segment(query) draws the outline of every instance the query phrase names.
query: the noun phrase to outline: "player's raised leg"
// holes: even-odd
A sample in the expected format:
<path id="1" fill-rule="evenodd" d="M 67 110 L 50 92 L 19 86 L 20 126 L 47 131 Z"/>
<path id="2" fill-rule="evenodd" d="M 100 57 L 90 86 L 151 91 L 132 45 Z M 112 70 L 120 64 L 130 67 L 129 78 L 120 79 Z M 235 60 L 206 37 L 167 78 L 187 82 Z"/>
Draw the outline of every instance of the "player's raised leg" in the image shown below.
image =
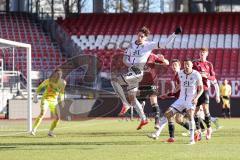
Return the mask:
<path id="1" fill-rule="evenodd" d="M 115 92 L 119 97 L 121 100 L 123 104 L 123 106 L 121 112 L 119 114 L 120 116 L 125 114 L 130 107 L 131 106 L 128 102 L 125 95 L 124 91 L 122 87 L 118 81 L 112 80 L 111 83 L 113 88 Z"/>
<path id="2" fill-rule="evenodd" d="M 137 130 L 141 129 L 144 125 L 148 124 L 148 121 L 145 114 L 141 104 L 140 103 L 137 99 L 136 97 L 137 91 L 138 88 L 136 86 L 136 88 L 129 90 L 128 93 L 129 97 L 128 95 L 130 101 L 131 101 L 132 106 L 134 107 L 138 114 L 141 119 L 141 121 L 138 127 L 137 126 Z"/>

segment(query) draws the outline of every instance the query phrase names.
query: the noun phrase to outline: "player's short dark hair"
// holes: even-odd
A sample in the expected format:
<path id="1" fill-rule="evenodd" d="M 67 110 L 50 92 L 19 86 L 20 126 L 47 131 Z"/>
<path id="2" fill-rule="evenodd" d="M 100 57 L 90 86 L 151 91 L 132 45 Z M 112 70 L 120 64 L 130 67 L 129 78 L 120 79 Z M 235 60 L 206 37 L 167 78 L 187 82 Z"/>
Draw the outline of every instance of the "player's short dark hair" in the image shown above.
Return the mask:
<path id="1" fill-rule="evenodd" d="M 146 27 L 144 25 L 141 29 L 140 28 L 138 32 L 140 32 L 145 33 L 143 34 L 147 37 L 150 33 L 150 30 Z"/>
<path id="2" fill-rule="evenodd" d="M 178 63 L 181 68 L 181 64 L 182 65 L 180 60 L 178 59 L 172 59 L 171 62 L 171 64 L 176 63 L 174 62 Z"/>
<path id="3" fill-rule="evenodd" d="M 172 63 L 176 63 L 174 62 L 181 63 L 180 60 L 176 59 L 172 59 L 171 62 Z"/>
<path id="4" fill-rule="evenodd" d="M 189 62 L 187 61 L 193 62 L 193 60 L 189 58 L 186 58 L 186 60 L 185 58 L 183 62 Z"/>

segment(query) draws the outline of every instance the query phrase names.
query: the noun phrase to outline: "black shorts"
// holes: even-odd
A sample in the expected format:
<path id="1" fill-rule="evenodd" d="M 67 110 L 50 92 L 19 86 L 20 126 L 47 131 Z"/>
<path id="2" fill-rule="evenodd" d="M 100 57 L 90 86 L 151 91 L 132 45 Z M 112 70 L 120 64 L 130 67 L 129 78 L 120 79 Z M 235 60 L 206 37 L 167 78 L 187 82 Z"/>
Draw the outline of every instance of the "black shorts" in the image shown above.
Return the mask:
<path id="1" fill-rule="evenodd" d="M 145 97 L 149 96 L 153 94 L 157 94 L 157 86 L 155 85 L 151 85 L 147 86 L 141 86 L 138 88 L 140 92 L 139 98 L 147 98 Z"/>
<path id="2" fill-rule="evenodd" d="M 206 90 L 204 91 L 203 92 L 201 96 L 200 96 L 198 100 L 197 107 L 201 106 L 203 104 L 209 104 L 209 92 L 210 91 Z"/>

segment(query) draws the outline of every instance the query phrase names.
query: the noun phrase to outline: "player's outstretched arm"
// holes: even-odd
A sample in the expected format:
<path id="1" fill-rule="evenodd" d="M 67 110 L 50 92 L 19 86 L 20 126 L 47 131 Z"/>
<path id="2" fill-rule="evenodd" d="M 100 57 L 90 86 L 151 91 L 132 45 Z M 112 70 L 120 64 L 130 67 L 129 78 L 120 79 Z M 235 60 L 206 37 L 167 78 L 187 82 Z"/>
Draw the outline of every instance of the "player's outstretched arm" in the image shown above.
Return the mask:
<path id="1" fill-rule="evenodd" d="M 48 80 L 44 80 L 38 87 L 35 93 L 34 92 L 33 101 L 34 103 L 38 103 L 38 95 L 41 91 L 41 90 L 47 86 L 48 84 Z"/>
<path id="2" fill-rule="evenodd" d="M 47 80 L 44 80 L 38 87 L 36 91 L 38 95 L 41 91 L 41 90 L 47 86 L 49 82 L 48 78 Z"/>
<path id="3" fill-rule="evenodd" d="M 167 45 L 173 42 L 173 41 L 176 37 L 177 35 L 182 33 L 182 28 L 181 27 L 177 27 L 174 33 L 171 34 L 164 43 L 160 43 L 159 41 L 159 46 L 157 47 L 162 48 L 166 48 Z"/>
<path id="4" fill-rule="evenodd" d="M 148 45 L 149 49 L 153 50 L 154 49 L 162 48 L 166 48 L 167 45 L 173 42 L 173 41 L 176 37 L 177 35 L 182 33 L 182 29 L 181 27 L 177 27 L 175 31 L 168 37 L 166 41 L 162 43 L 159 41 L 160 42 L 155 42 L 153 41 Z"/>

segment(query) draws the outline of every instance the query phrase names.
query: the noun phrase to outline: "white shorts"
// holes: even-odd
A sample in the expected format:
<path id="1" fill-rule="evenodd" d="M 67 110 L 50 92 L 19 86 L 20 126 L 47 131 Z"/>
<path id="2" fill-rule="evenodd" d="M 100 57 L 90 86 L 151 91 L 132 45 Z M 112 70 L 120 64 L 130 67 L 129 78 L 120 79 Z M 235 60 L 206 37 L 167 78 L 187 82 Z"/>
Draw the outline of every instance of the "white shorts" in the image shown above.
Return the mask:
<path id="1" fill-rule="evenodd" d="M 117 78 L 119 83 L 121 84 L 119 85 L 127 85 L 127 89 L 128 91 L 132 91 L 136 92 L 138 91 L 139 83 L 139 81 L 140 83 L 143 77 L 143 73 L 139 74 L 135 74 L 135 72 L 131 71 L 127 72 L 129 73 L 119 75 Z"/>
<path id="2" fill-rule="evenodd" d="M 176 109 L 176 113 L 177 112 L 183 113 L 181 112 L 185 109 L 187 110 L 191 109 L 195 110 L 196 106 L 196 105 L 192 103 L 193 102 L 189 100 L 187 101 L 186 101 L 182 99 L 177 99 L 171 106 L 175 111 Z"/>

